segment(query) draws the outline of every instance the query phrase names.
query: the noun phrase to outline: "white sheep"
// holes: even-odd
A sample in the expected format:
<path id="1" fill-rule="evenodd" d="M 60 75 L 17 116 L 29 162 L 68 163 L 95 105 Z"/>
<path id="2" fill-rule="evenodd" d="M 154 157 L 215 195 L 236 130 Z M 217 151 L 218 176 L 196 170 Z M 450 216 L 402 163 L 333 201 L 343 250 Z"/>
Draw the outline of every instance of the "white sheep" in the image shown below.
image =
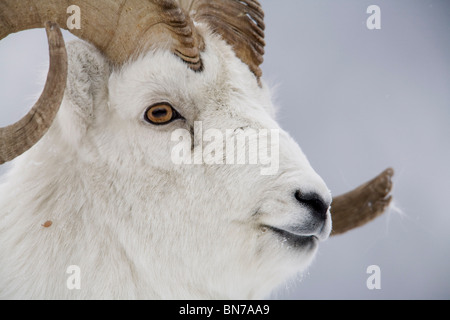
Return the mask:
<path id="1" fill-rule="evenodd" d="M 263 13 L 257 1 L 190 1 L 154 0 L 94 1 L 57 1 L 5 0 L 0 3 L 0 39 L 14 32 L 46 25 L 49 37 L 51 64 L 47 85 L 38 103 L 21 122 L 0 130 L 0 163 L 15 159 L 0 188 L 0 298 L 43 299 L 245 299 L 264 298 L 279 285 L 308 266 L 315 255 L 319 242 L 327 239 L 332 230 L 330 213 L 331 195 L 324 182 L 311 167 L 298 145 L 275 121 L 270 91 L 262 79 L 260 67 L 264 51 Z M 176 163 L 173 159 L 173 133 L 180 129 L 191 134 L 192 150 L 198 150 L 202 136 L 195 132 L 195 123 L 200 123 L 203 131 L 216 130 L 230 138 L 248 129 L 277 133 L 276 145 L 279 163 L 276 174 L 260 174 L 266 163 L 246 164 Z M 375 179 L 349 193 L 333 199 L 333 233 L 338 234 L 365 223 L 383 212 L 390 201 L 392 169 L 388 169 Z M 74 4 L 81 9 L 81 29 L 69 30 L 82 39 L 69 44 L 66 51 L 57 23 L 66 29 L 67 7 Z"/>

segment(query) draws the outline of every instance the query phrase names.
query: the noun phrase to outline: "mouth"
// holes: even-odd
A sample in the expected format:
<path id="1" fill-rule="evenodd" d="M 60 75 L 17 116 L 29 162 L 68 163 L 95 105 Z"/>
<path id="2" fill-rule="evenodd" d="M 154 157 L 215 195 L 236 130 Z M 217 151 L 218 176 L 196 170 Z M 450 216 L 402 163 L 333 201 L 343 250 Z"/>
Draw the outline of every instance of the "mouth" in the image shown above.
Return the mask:
<path id="1" fill-rule="evenodd" d="M 317 247 L 319 240 L 315 235 L 300 235 L 289 232 L 285 230 L 270 226 L 264 226 L 262 227 L 270 231 L 278 237 L 282 242 L 287 244 L 292 247 L 297 248 L 304 249 L 302 250 L 309 249 L 313 249 Z"/>

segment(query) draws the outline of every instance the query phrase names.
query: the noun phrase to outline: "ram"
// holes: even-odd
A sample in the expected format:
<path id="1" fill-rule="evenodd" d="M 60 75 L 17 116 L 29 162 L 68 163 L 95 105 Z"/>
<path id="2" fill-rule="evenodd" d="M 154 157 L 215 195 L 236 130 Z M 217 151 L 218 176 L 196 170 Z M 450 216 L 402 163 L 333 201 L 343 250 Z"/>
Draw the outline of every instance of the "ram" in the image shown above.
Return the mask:
<path id="1" fill-rule="evenodd" d="M 50 66 L 46 86 L 37 103 L 21 121 L 0 130 L 0 163 L 14 160 L 0 187 L 0 297 L 27 299 L 225 299 L 250 299 L 267 297 L 273 289 L 308 266 L 316 253 L 320 241 L 362 225 L 384 212 L 390 202 L 392 169 L 388 169 L 374 179 L 346 194 L 333 198 L 324 182 L 312 168 L 298 145 L 277 123 L 269 89 L 262 78 L 261 66 L 264 52 L 264 14 L 257 0 L 236 1 L 176 0 L 69 1 L 1 0 L 0 5 L 0 38 L 26 29 L 46 27 L 50 50 Z M 214 129 L 230 139 L 247 130 L 266 133 L 268 145 L 258 144 L 259 150 L 276 152 L 278 166 L 274 174 L 261 174 L 267 163 L 238 164 L 173 161 L 175 134 L 180 131 L 190 133 L 189 147 L 196 158 L 199 145 L 198 123 L 204 132 Z M 80 39 L 65 46 L 59 26 L 67 28 L 67 8 L 73 4 L 80 8 L 81 28 L 68 30 Z M 79 270 L 77 286 L 70 286 L 68 270 Z M 247 136 L 245 148 L 255 140 Z"/>

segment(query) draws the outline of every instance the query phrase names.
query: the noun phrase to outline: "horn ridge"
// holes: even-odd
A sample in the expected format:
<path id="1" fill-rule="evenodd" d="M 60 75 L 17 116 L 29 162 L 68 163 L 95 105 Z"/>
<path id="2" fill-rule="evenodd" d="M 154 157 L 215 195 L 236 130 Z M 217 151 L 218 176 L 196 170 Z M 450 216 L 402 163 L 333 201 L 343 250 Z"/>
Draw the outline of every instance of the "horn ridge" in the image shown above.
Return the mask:
<path id="1" fill-rule="evenodd" d="M 220 34 L 227 43 L 232 46 L 237 57 L 247 65 L 257 78 L 259 83 L 262 72 L 259 66 L 263 63 L 264 49 L 265 46 L 264 35 L 265 26 L 264 21 L 264 13 L 260 4 L 257 0 L 194 0 L 188 1 L 179 0 L 182 7 L 186 9 L 195 21 L 206 23 L 213 32 Z"/>
<path id="2" fill-rule="evenodd" d="M 47 32 L 49 47 L 50 65 L 46 83 L 43 92 L 38 100 L 31 110 L 20 120 L 14 124 L 0 129 L 0 164 L 10 161 L 23 153 L 29 149 L 40 140 L 50 127 L 58 111 L 63 98 L 66 85 L 67 69 L 67 55 L 63 37 L 59 26 L 55 23 L 47 22 L 45 26 Z"/>

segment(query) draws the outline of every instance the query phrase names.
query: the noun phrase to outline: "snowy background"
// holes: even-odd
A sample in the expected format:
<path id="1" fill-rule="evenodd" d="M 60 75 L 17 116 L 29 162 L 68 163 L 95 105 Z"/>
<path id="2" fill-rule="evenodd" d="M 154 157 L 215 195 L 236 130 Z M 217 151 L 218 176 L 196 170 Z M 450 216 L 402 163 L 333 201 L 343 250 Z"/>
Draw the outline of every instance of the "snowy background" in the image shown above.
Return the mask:
<path id="1" fill-rule="evenodd" d="M 266 53 L 263 68 L 265 81 L 277 88 L 276 103 L 280 106 L 279 121 L 297 140 L 313 166 L 335 195 L 343 193 L 372 178 L 390 165 L 397 171 L 394 180 L 394 209 L 366 226 L 329 240 L 321 245 L 316 260 L 306 274 L 280 288 L 272 297 L 276 299 L 450 299 L 450 210 L 448 205 L 450 190 L 450 3 L 446 0 L 278 0 L 261 0 L 266 16 Z M 15 122 L 29 109 L 43 88 L 48 58 L 45 30 L 32 30 L 11 36 L 0 42 L 0 127 Z M 381 30 L 367 30 L 367 7 L 374 4 L 381 8 Z M 366 268 L 377 264 L 381 269 L 381 290 L 368 290 Z M 5 164 L 0 169 L 0 175 L 8 168 Z M 65 33 L 66 41 L 74 38 Z"/>

